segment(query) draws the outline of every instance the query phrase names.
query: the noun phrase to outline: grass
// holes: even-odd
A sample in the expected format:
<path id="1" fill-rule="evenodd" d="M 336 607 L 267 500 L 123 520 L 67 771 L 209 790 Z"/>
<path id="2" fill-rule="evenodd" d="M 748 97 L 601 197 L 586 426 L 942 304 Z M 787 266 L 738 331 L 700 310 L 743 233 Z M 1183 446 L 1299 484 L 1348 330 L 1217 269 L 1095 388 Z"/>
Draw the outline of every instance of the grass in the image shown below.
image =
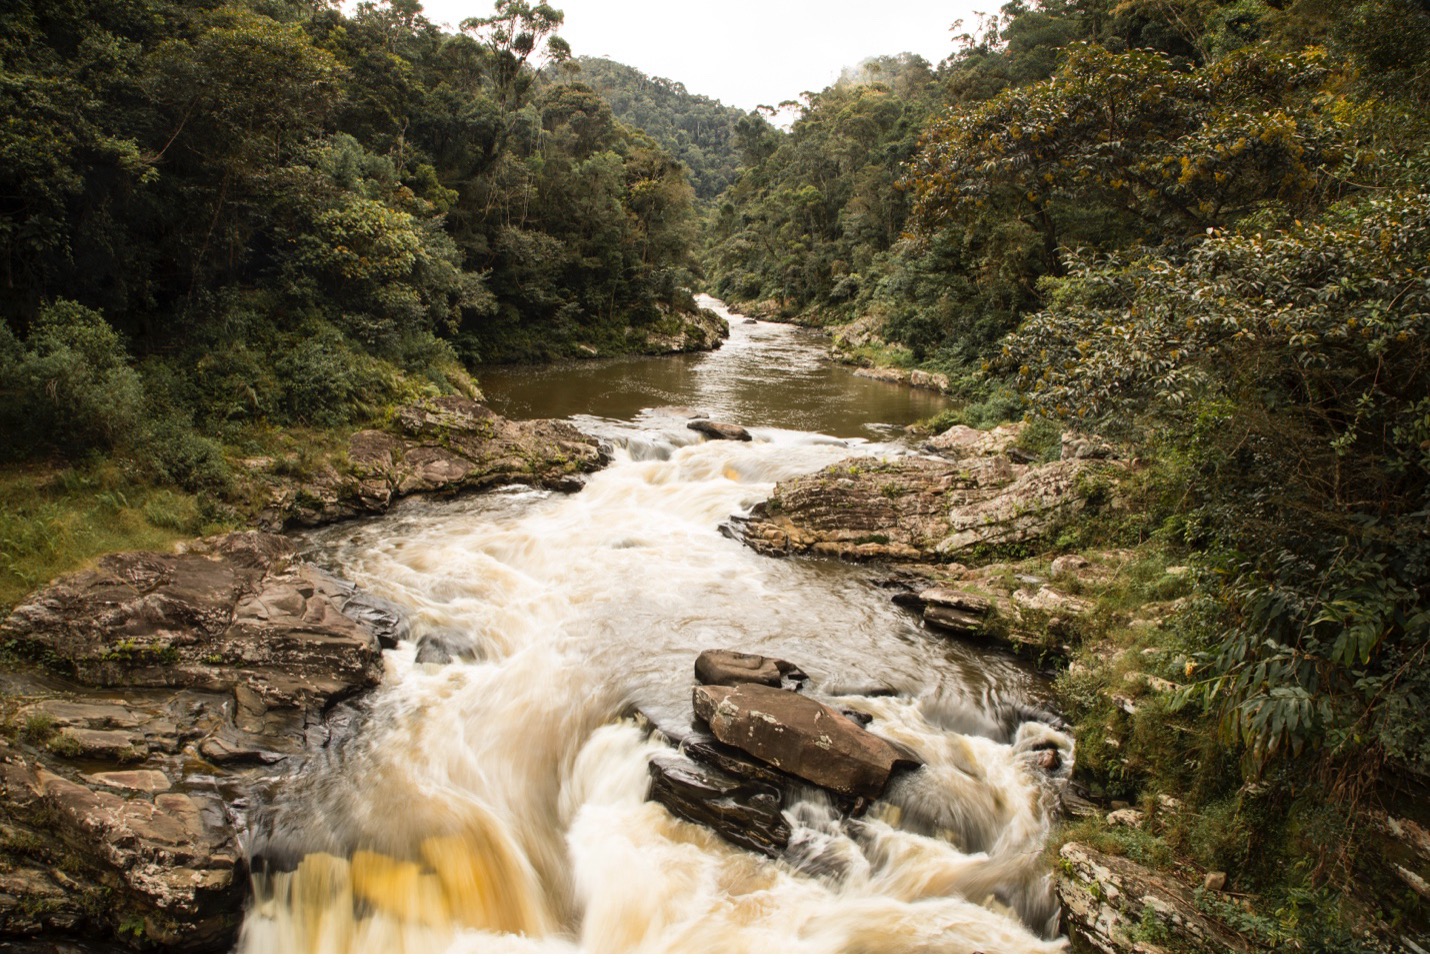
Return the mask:
<path id="1" fill-rule="evenodd" d="M 179 540 L 206 532 L 208 525 L 197 496 L 171 489 L 149 486 L 108 460 L 62 468 L 34 464 L 0 469 L 0 502 L 7 504 L 0 514 L 0 614 L 6 613 L 30 591 L 107 553 L 134 549 L 166 550 Z"/>
<path id="2" fill-rule="evenodd" d="M 176 487 L 155 484 L 144 472 L 120 458 L 96 458 L 78 463 L 36 462 L 0 467 L 0 573 L 0 619 L 31 592 L 61 575 L 81 569 L 108 553 L 137 550 L 167 551 L 180 541 L 250 525 L 271 496 L 268 478 L 303 482 L 331 469 L 347 474 L 347 440 L 357 426 L 318 428 L 252 424 L 228 429 L 220 439 L 234 478 L 222 492 L 192 494 Z M 379 411 L 378 421 L 387 419 L 391 410 Z"/>

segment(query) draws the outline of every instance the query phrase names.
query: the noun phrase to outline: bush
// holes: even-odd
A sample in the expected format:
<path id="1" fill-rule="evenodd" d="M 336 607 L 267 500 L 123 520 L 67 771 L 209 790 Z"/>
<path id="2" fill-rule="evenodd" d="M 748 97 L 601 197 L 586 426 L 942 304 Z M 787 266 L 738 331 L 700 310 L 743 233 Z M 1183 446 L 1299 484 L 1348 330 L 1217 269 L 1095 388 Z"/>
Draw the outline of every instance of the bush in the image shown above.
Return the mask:
<path id="1" fill-rule="evenodd" d="M 47 449 L 73 454 L 110 449 L 130 436 L 143 419 L 143 388 L 118 335 L 98 312 L 62 299 L 42 309 L 23 345 L 7 327 L 0 327 L 0 449 L 12 458 Z"/>

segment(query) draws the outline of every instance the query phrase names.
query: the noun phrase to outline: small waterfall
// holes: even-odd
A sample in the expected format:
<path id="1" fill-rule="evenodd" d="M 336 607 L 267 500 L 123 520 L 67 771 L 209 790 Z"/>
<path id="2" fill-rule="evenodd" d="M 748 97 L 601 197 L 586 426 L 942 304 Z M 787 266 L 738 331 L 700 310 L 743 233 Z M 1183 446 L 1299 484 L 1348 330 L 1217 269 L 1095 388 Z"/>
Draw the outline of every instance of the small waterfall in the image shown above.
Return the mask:
<path id="1" fill-rule="evenodd" d="M 761 557 L 719 533 L 721 523 L 767 497 L 778 479 L 819 469 L 855 453 L 898 455 L 892 446 L 751 424 L 754 443 L 705 442 L 682 426 L 685 412 L 649 410 L 627 421 L 583 417 L 579 425 L 609 442 L 613 462 L 572 496 L 516 489 L 456 501 L 407 504 L 383 518 L 321 531 L 311 538 L 317 559 L 414 612 L 413 641 L 387 653 L 387 681 L 369 700 L 354 735 L 316 757 L 260 812 L 251 846 L 261 864 L 240 945 L 246 951 L 1056 951 L 1056 911 L 1042 849 L 1049 823 L 1049 781 L 1026 760 L 1029 749 L 1053 743 L 1071 760 L 1073 743 L 1028 705 L 1044 697 L 1040 681 L 1008 658 L 962 647 L 929 633 L 865 581 L 868 571 L 835 562 Z M 735 648 L 791 660 L 809 672 L 811 693 L 874 716 L 869 729 L 915 750 L 928 764 L 899 778 L 861 820 L 844 821 L 814 790 L 787 808 L 795 838 L 779 863 L 738 849 L 646 800 L 649 759 L 673 747 L 632 717 L 637 710 L 667 732 L 688 729 L 693 660 L 709 647 Z M 460 653 L 447 663 L 418 662 L 420 647 L 439 640 Z M 842 690 L 879 688 L 895 695 L 835 695 Z"/>

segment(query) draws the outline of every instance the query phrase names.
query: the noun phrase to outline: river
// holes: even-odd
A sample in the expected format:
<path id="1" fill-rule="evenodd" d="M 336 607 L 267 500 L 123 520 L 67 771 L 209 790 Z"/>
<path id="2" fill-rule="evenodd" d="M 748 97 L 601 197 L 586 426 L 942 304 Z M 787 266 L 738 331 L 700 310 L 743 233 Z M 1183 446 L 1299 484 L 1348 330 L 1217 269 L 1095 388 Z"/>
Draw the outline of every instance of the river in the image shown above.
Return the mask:
<path id="1" fill-rule="evenodd" d="M 852 454 L 906 455 L 898 427 L 938 409 L 939 397 L 854 377 L 826 361 L 822 341 L 803 330 L 733 317 L 731 341 L 711 355 L 597 362 L 483 377 L 493 407 L 512 416 L 564 416 L 611 445 L 613 462 L 573 495 L 513 488 L 455 500 L 405 503 L 383 518 L 330 527 L 308 537 L 313 558 L 413 612 L 414 638 L 435 637 L 458 654 L 451 664 L 418 663 L 416 642 L 386 653 L 386 681 L 366 702 L 354 731 L 282 786 L 246 840 L 272 869 L 258 876 L 239 945 L 246 951 L 1048 951 L 1062 948 L 1043 844 L 1050 824 L 1051 792 L 1025 758 L 1029 743 L 1053 740 L 1070 756 L 1073 745 L 1029 708 L 1048 696 L 1043 681 L 1011 658 L 932 634 L 869 582 L 872 570 L 836 562 L 762 557 L 722 534 L 720 525 L 768 496 L 777 480 L 822 468 Z M 689 725 L 693 660 L 712 646 L 766 654 L 799 663 L 815 696 L 874 715 L 870 730 L 914 748 L 927 765 L 900 778 L 857 826 L 845 822 L 813 793 L 786 809 L 795 837 L 780 863 L 741 851 L 647 800 L 649 759 L 672 748 L 650 724 L 678 737 Z M 683 426 L 692 411 L 749 426 L 754 443 L 706 441 Z"/>

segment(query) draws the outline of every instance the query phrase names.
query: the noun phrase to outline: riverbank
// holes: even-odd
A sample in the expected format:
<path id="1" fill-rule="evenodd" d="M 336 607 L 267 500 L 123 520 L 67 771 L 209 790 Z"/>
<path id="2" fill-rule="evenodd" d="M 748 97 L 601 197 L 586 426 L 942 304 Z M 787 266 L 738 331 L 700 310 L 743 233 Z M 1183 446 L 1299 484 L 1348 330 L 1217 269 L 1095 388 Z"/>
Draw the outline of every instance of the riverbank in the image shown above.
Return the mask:
<path id="1" fill-rule="evenodd" d="M 645 460 L 599 482 L 621 528 L 594 521 L 586 497 L 474 550 L 396 557 L 351 578 L 402 586 L 425 610 L 423 633 L 394 657 L 379 652 L 404 637 L 406 616 L 295 557 L 288 541 L 252 532 L 186 546 L 183 552 L 115 556 L 32 597 L 0 636 L 12 658 L 3 700 L 4 846 L 0 850 L 0 896 L 9 896 L 10 936 L 73 937 L 133 946 L 230 944 L 247 875 L 233 829 L 247 814 L 239 801 L 283 777 L 314 749 L 336 758 L 353 727 L 345 703 L 374 686 L 383 670 L 422 664 L 458 664 L 440 683 L 478 682 L 470 707 L 547 684 L 565 660 L 540 654 L 495 688 L 462 672 L 462 664 L 498 661 L 592 616 L 569 600 L 619 569 L 595 621 L 612 621 L 608 659 L 675 616 L 668 606 L 627 613 L 654 594 L 686 611 L 711 572 L 735 560 L 709 543 L 693 558 L 687 545 L 736 511 L 731 529 L 758 553 L 874 562 L 880 589 L 856 649 L 787 654 L 826 683 L 814 693 L 841 703 L 857 686 L 853 709 L 895 724 L 927 693 L 920 667 L 945 653 L 899 624 L 907 609 L 986 669 L 1010 649 L 1053 676 L 1053 699 L 1078 739 L 1060 824 L 1047 840 L 1048 862 L 1074 943 L 1105 949 L 1375 948 L 1412 943 L 1429 844 L 1415 809 L 1344 810 L 1274 770 L 1248 774 L 1218 734 L 1214 704 L 1197 695 L 1196 565 L 1163 531 L 1167 465 L 1134 460 L 1116 445 L 1034 424 L 952 428 L 918 439 L 917 456 L 892 456 L 755 426 L 756 444 L 701 444 L 678 411 L 645 410 L 640 426 L 602 426 Z M 604 460 L 601 443 L 559 423 L 506 421 L 470 398 L 449 397 L 398 407 L 378 431 L 290 438 L 285 456 L 248 456 L 246 514 L 275 528 L 382 514 L 404 496 L 472 491 L 511 483 L 567 491 Z M 657 641 L 638 666 L 660 686 L 621 703 L 625 677 L 580 676 L 574 686 L 596 703 L 583 721 L 600 727 L 634 702 L 663 729 L 673 729 L 668 692 L 690 710 L 684 632 Z M 716 634 L 788 644 L 826 631 L 784 601 L 750 620 L 720 621 Z M 730 383 L 749 389 L 768 379 L 767 327 L 745 327 L 709 395 L 731 403 Z M 397 902 L 376 886 L 431 858 L 426 849 L 338 866 L 387 909 Z M 688 587 L 643 588 L 642 556 L 673 536 L 682 545 L 661 563 L 692 562 Z M 796 579 L 751 587 L 747 568 L 721 574 L 749 593 L 783 597 L 815 569 L 781 560 L 758 573 Z M 396 541 L 440 526 L 467 537 L 473 524 L 440 510 L 392 528 Z M 629 504 L 670 484 L 659 528 L 640 525 Z M 1316 863 L 1315 854 L 1345 836 L 1356 841 L 1353 873 Z M 268 843 L 263 856 L 288 871 L 310 846 Z M 799 371 L 819 345 L 789 333 L 784 362 Z M 998 736 L 977 746 L 990 775 L 1007 763 Z M 482 616 L 446 607 L 501 587 Z M 481 779 L 513 758 L 495 750 L 472 773 Z M 115 508 L 148 521 L 160 511 L 139 500 Z M 943 729 L 905 732 L 931 747 L 954 735 Z M 491 751 L 490 721 L 461 715 Z M 365 782 L 334 771 L 334 787 L 363 792 Z M 512 633 L 482 640 L 468 633 L 476 622 Z M 562 890 L 570 877 L 548 862 L 544 880 Z M 622 786 L 635 816 L 646 793 Z M 843 624 L 856 594 L 836 594 Z M 715 616 L 739 604 L 721 590 Z M 958 687 L 954 703 L 987 702 Z M 829 407 L 827 394 L 806 396 L 810 408 Z M 500 514 L 508 497 L 479 498 Z M 649 781 L 637 749 L 638 786 Z"/>
<path id="2" fill-rule="evenodd" d="M 198 519 L 199 504 L 161 489 L 131 503 L 122 488 L 94 489 L 74 473 L 50 478 L 46 485 L 68 497 L 39 515 L 83 517 L 69 553 L 120 544 L 149 551 L 106 551 L 93 568 L 57 579 L 12 609 L 0 629 L 0 938 L 36 941 L 70 940 L 145 948 L 232 948 L 247 887 L 244 810 L 313 750 L 334 744 L 353 724 L 344 702 L 377 685 L 383 674 L 382 653 L 408 634 L 402 611 L 297 558 L 294 540 L 256 531 L 223 534 L 170 547 Z M 231 522 L 281 530 L 382 513 L 408 495 L 453 495 L 513 483 L 570 491 L 606 459 L 597 441 L 560 422 L 506 420 L 470 398 L 450 395 L 399 408 L 385 428 L 357 431 L 340 447 L 332 435 L 302 448 L 298 459 L 252 456 L 240 462 Z"/>
<path id="3" fill-rule="evenodd" d="M 1054 453 L 1034 426 L 1007 425 L 987 431 L 955 426 L 923 443 L 927 459 L 851 459 L 784 483 L 735 528 L 751 547 L 777 555 L 812 555 L 879 564 L 892 602 L 921 611 L 924 622 L 957 638 L 1014 650 L 1053 673 L 1058 712 L 1068 719 L 1077 742 L 1076 768 L 1063 802 L 1064 819 L 1047 841 L 1067 933 L 1079 947 L 1103 951 L 1355 951 L 1411 948 L 1425 936 L 1430 844 L 1417 792 L 1375 783 L 1355 802 L 1297 779 L 1290 766 L 1257 765 L 1224 735 L 1217 702 L 1197 685 L 1205 667 L 1195 558 L 1174 547 L 1164 531 L 1165 464 L 1139 462 L 1097 439 L 1066 433 Z"/>

